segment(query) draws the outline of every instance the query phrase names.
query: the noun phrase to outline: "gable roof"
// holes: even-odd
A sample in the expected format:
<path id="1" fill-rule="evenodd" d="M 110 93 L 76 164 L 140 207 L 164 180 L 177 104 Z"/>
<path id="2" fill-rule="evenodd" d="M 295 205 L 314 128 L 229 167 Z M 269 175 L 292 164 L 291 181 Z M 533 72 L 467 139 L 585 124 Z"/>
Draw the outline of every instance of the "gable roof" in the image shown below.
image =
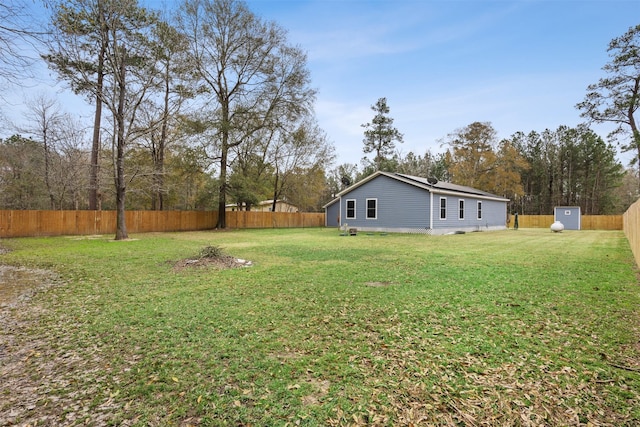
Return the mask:
<path id="1" fill-rule="evenodd" d="M 474 188 L 441 181 L 435 181 L 434 183 L 430 183 L 428 179 L 404 174 L 395 174 L 410 180 L 413 180 L 429 187 L 434 190 L 449 191 L 473 195 L 476 196 L 482 196 L 487 198 L 498 199 L 508 201 L 508 199 L 480 190 Z"/>
<path id="2" fill-rule="evenodd" d="M 378 171 L 373 174 L 345 189 L 338 193 L 335 198 L 322 207 L 326 208 L 340 199 L 340 197 L 346 194 L 368 182 L 381 175 L 412 185 L 437 194 L 449 195 L 468 196 L 480 199 L 485 199 L 508 202 L 509 199 L 476 189 L 471 187 L 463 186 L 447 182 L 442 182 L 435 180 L 431 182 L 430 179 L 404 174 Z"/>

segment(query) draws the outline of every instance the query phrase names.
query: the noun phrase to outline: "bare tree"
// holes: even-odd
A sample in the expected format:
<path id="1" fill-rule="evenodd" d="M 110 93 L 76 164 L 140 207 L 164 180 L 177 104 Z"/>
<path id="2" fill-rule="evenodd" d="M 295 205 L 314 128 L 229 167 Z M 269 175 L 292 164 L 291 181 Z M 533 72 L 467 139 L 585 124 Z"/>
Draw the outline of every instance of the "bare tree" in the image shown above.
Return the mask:
<path id="1" fill-rule="evenodd" d="M 25 76 L 29 76 L 34 61 L 38 59 L 37 55 L 39 44 L 47 32 L 41 31 L 42 25 L 38 20 L 40 15 L 34 15 L 27 0 L 4 0 L 0 5 L 0 84 L 20 85 L 25 81 Z M 0 98 L 3 93 L 0 89 Z"/>
<path id="2" fill-rule="evenodd" d="M 52 185 L 51 172 L 53 157 L 56 152 L 56 146 L 58 142 L 60 133 L 64 124 L 66 118 L 61 111 L 59 104 L 54 100 L 43 95 L 40 95 L 28 102 L 28 109 L 25 115 L 27 126 L 19 129 L 21 133 L 28 135 L 41 142 L 43 146 L 44 162 L 44 180 L 49 198 L 51 210 L 56 210 L 54 190 Z"/>
<path id="3" fill-rule="evenodd" d="M 635 116 L 640 106 L 640 25 L 631 28 L 623 35 L 612 40 L 609 44 L 608 51 L 611 59 L 603 68 L 607 75 L 596 83 L 588 86 L 585 100 L 575 106 L 582 111 L 581 116 L 597 123 L 612 123 L 617 126 L 610 136 L 614 138 L 618 136 L 630 136 L 630 140 L 622 144 L 623 151 L 634 151 L 635 156 L 632 164 L 640 163 L 640 130 Z"/>
<path id="4" fill-rule="evenodd" d="M 288 195 L 288 199 L 296 199 L 303 200 L 302 195 L 294 194 L 304 187 L 295 181 L 304 181 L 304 175 L 308 173 L 313 177 L 315 171 L 324 169 L 334 161 L 332 146 L 327 140 L 325 133 L 313 122 L 307 121 L 302 123 L 290 133 L 284 133 L 280 139 L 270 145 L 270 162 L 274 167 L 274 178 L 272 198 L 273 202 L 272 211 L 276 210 L 277 199 Z M 316 188 L 316 194 L 323 193 Z M 311 189 L 307 185 L 307 190 Z"/>
<path id="5" fill-rule="evenodd" d="M 165 22 L 160 22 L 153 29 L 154 52 L 157 58 L 158 81 L 159 83 L 157 96 L 149 100 L 144 106 L 142 119 L 150 130 L 144 137 L 141 142 L 149 152 L 153 163 L 151 194 L 151 208 L 155 210 L 164 210 L 165 186 L 165 158 L 170 145 L 179 138 L 178 128 L 181 110 L 187 100 L 193 97 L 188 82 L 190 76 L 191 66 L 187 52 L 189 47 L 187 39 L 173 27 Z"/>
<path id="6" fill-rule="evenodd" d="M 60 209 L 70 209 L 77 210 L 86 205 L 86 189 L 89 185 L 88 178 L 86 173 L 87 167 L 90 163 L 90 148 L 86 125 L 75 119 L 68 113 L 63 114 L 61 128 L 56 131 L 56 149 L 57 153 L 52 164 L 51 181 L 55 190 L 56 202 Z"/>
<path id="7" fill-rule="evenodd" d="M 39 144 L 41 148 L 37 152 L 42 154 L 42 167 L 33 172 L 41 176 L 48 198 L 48 209 L 78 209 L 83 198 L 80 193 L 87 187 L 86 172 L 87 158 L 85 126 L 65 112 L 57 101 L 45 95 L 40 94 L 26 102 L 27 110 L 24 114 L 23 124 L 19 126 L 14 126 L 17 132 L 28 137 Z"/>
<path id="8" fill-rule="evenodd" d="M 133 179 L 125 175 L 125 157 L 128 145 L 147 133 L 157 124 L 141 126 L 138 120 L 138 113 L 143 105 L 152 95 L 158 84 L 155 53 L 151 30 L 157 22 L 157 17 L 138 5 L 137 0 L 76 0 L 75 9 L 62 8 L 56 24 L 65 31 L 60 31 L 56 50 L 46 57 L 63 78 L 67 80 L 77 92 L 86 92 L 97 98 L 108 110 L 111 116 L 113 127 L 111 134 L 117 217 L 116 241 L 128 238 L 125 217 L 125 199 L 128 180 Z M 92 53 L 98 50 L 102 56 L 97 61 Z"/>
<path id="9" fill-rule="evenodd" d="M 252 13 L 244 2 L 233 0 L 184 0 L 180 13 L 180 27 L 189 40 L 196 72 L 204 95 L 203 106 L 207 106 L 208 116 L 204 128 L 209 130 L 211 136 L 210 147 L 214 149 L 219 168 L 218 228 L 226 228 L 225 204 L 228 187 L 228 166 L 231 162 L 232 149 L 249 141 L 256 132 L 285 117 L 293 121 L 309 112 L 316 92 L 309 88 L 309 73 L 306 67 L 306 56 L 299 48 L 288 46 L 285 31 L 274 23 L 265 23 Z"/>
<path id="10" fill-rule="evenodd" d="M 28 138 L 16 135 L 0 142 L 0 207 L 12 209 L 77 209 L 82 201 L 83 190 L 87 187 L 86 174 L 86 166 L 89 162 L 85 144 L 85 130 L 82 125 L 67 114 L 61 112 L 57 105 L 42 97 L 31 101 L 30 109 L 25 116 L 28 121 L 23 129 Z"/>
<path id="11" fill-rule="evenodd" d="M 108 47 L 112 43 L 108 29 L 108 18 L 109 0 L 60 0 L 52 2 L 54 11 L 52 23 L 52 34 L 49 43 L 49 53 L 42 56 L 52 68 L 57 71 L 61 79 L 67 81 L 76 93 L 85 95 L 91 103 L 95 103 L 90 169 L 89 206 L 91 210 L 101 209 L 101 196 L 99 192 L 99 157 L 101 137 L 102 106 L 104 97 L 105 59 Z"/>

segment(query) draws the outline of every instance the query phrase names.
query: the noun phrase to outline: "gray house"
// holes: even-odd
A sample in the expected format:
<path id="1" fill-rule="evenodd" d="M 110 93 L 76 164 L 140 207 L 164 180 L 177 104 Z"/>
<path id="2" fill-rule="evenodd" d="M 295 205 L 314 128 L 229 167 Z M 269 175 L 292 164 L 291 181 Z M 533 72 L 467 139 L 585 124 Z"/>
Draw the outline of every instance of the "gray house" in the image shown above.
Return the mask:
<path id="1" fill-rule="evenodd" d="M 340 227 L 345 225 L 366 232 L 398 232 L 444 234 L 459 231 L 503 230 L 507 228 L 507 199 L 472 188 L 404 174 L 383 172 L 377 172 L 340 192 L 331 202 L 324 206 L 326 227 Z"/>

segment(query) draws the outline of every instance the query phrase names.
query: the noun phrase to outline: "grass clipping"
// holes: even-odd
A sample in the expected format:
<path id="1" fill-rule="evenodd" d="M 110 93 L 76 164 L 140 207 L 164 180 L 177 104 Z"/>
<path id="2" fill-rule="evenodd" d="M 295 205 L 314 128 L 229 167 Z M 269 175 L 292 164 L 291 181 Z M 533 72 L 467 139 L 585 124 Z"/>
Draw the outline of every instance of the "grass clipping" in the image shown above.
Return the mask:
<path id="1" fill-rule="evenodd" d="M 193 268 L 212 267 L 218 269 L 228 269 L 244 267 L 248 267 L 252 265 L 252 262 L 247 260 L 236 258 L 225 253 L 221 247 L 213 245 L 208 245 L 201 249 L 197 257 L 180 260 L 174 264 L 174 271 L 181 271 L 188 268 Z"/>

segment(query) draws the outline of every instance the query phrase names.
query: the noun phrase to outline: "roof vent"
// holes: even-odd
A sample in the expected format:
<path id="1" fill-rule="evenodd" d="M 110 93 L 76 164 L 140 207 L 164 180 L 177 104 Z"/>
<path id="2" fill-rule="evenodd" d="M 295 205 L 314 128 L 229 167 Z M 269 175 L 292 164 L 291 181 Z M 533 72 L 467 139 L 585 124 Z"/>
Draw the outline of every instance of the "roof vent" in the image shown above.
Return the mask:
<path id="1" fill-rule="evenodd" d="M 438 179 L 434 177 L 428 177 L 427 180 L 428 183 L 432 185 L 434 185 L 438 183 Z"/>

